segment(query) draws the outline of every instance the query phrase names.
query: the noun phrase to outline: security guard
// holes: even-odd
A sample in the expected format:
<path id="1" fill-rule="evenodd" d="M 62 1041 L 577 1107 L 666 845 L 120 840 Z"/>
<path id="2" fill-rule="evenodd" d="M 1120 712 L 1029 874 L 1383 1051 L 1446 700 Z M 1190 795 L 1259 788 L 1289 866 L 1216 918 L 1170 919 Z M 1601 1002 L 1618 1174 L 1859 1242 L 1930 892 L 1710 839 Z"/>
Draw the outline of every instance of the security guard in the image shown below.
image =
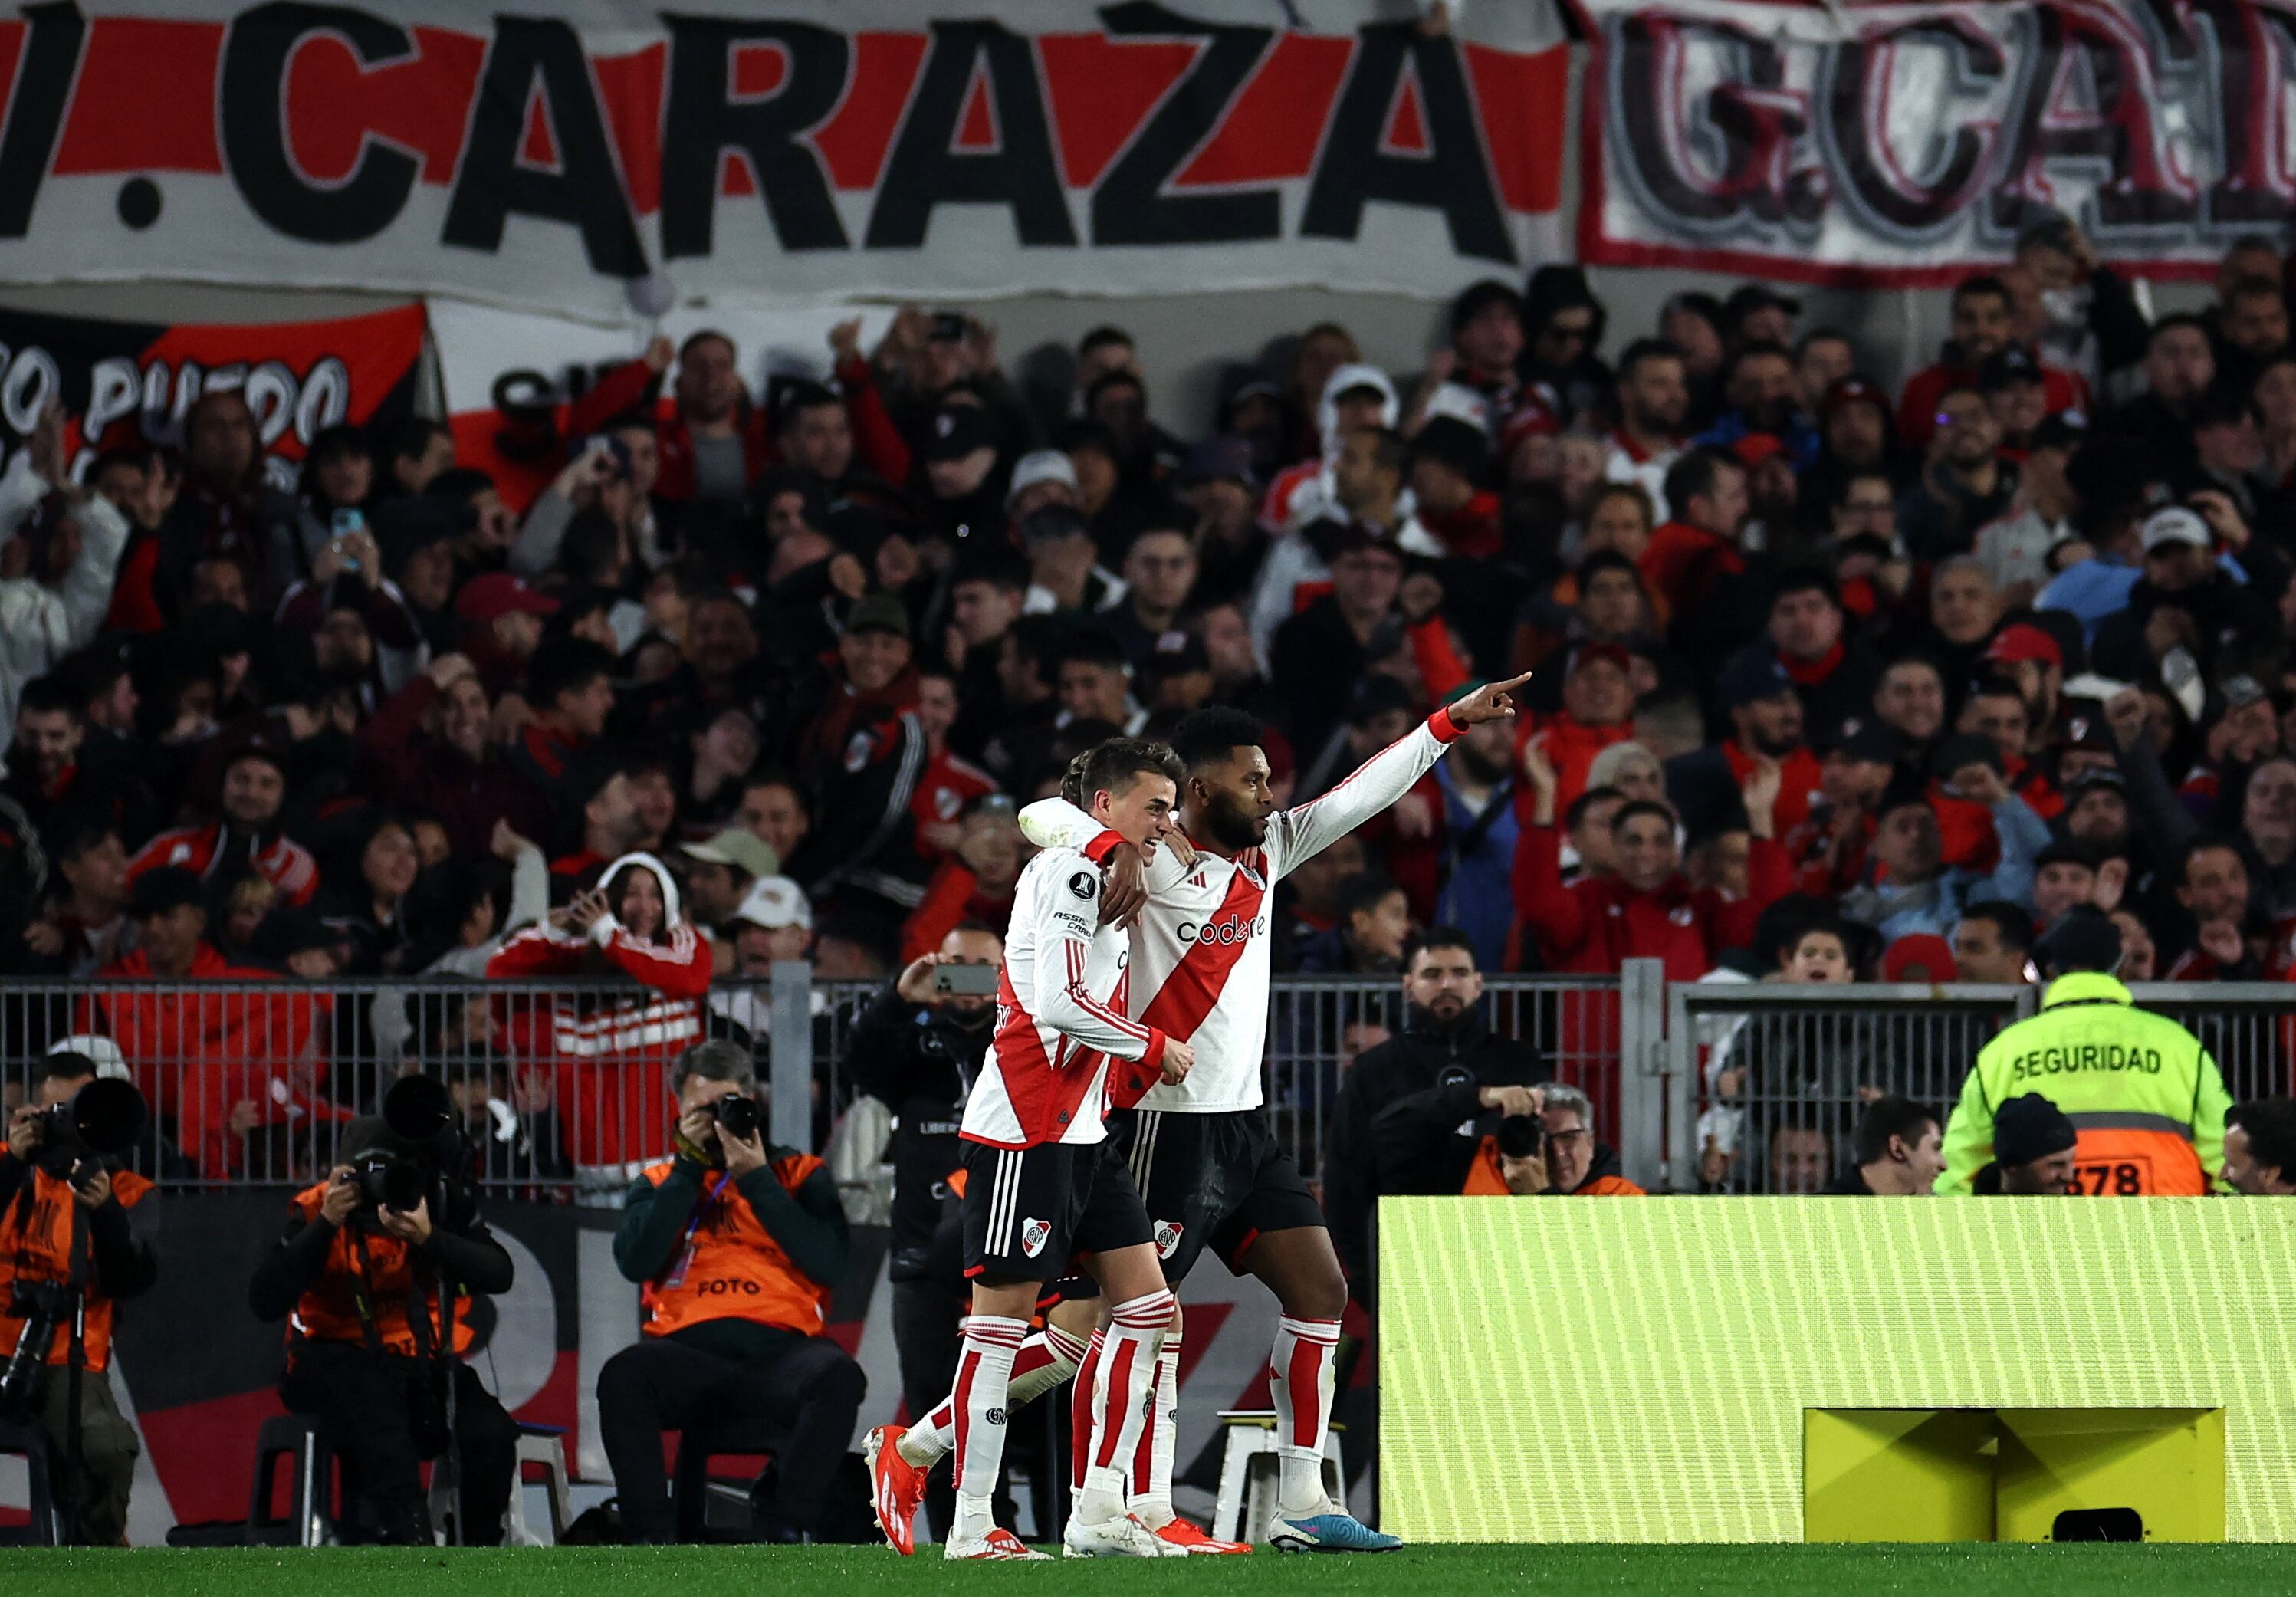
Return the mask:
<path id="1" fill-rule="evenodd" d="M 2050 979 L 2039 1014 L 2007 1028 L 1979 1054 L 1943 1138 L 1946 1166 L 1936 1188 L 1941 1195 L 1969 1194 L 1977 1172 L 1993 1159 L 1996 1110 L 2012 1097 L 2039 1091 L 2065 1113 L 2078 1131 L 2074 1192 L 2091 1196 L 2206 1195 L 2222 1167 L 2225 1120 L 2232 1102 L 2215 1062 L 2194 1035 L 2167 1018 L 2135 1009 L 2129 990 L 2116 979 L 2122 953 L 2119 931 L 2104 914 L 2086 905 L 2068 910 L 2034 951 Z"/>

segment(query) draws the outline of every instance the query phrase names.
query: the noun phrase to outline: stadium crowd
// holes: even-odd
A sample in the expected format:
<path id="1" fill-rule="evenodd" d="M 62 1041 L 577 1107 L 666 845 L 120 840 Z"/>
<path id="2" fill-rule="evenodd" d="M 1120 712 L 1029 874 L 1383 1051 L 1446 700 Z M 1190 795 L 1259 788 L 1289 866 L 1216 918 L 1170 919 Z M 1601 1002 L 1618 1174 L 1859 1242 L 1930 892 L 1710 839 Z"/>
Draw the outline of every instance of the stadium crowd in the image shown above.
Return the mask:
<path id="1" fill-rule="evenodd" d="M 1414 734 L 1432 766 L 1365 825 L 1288 855 L 1263 922 L 1275 970 L 1365 979 L 1339 1023 L 1318 1192 L 1340 1262 L 1286 1335 L 1374 1301 L 1380 1194 L 1622 1195 L 1616 1003 L 1563 1009 L 1554 1058 L 1484 1023 L 1483 978 L 1505 970 L 1603 976 L 1653 959 L 1669 981 L 2072 983 L 2079 1004 L 2127 1003 L 2120 981 L 2296 979 L 2296 366 L 2281 252 L 2249 241 L 2227 253 L 2209 311 L 2153 318 L 2074 229 L 2051 221 L 1952 293 L 1952 338 L 1892 392 L 1867 350 L 1767 286 L 1673 298 L 1652 327 L 1619 328 L 1576 267 L 1467 289 L 1423 370 L 1398 381 L 1327 323 L 1225 374 L 1213 431 L 1188 441 L 1159 426 L 1134 338 L 1111 324 L 1079 338 L 1065 390 L 1017 384 L 980 321 L 907 307 L 870 350 L 852 321 L 831 335 L 830 380 L 748 388 L 743 350 L 706 332 L 603 374 L 562 416 L 563 470 L 530 504 L 512 507 L 432 420 L 318 438 L 292 495 L 266 486 L 252 413 L 234 390 L 202 394 L 176 447 L 105 446 L 74 482 L 57 414 L 0 476 L 0 1037 L 34 1080 L 9 1080 L 11 1212 L 100 1215 L 90 1290 L 107 1303 L 150 1286 L 150 1254 L 121 1215 L 159 1177 L 292 1179 L 292 1216 L 248 1290 L 259 1315 L 292 1318 L 288 1406 L 339 1429 L 376 1540 L 429 1538 L 414 1466 L 455 1442 L 464 1524 L 492 1539 L 515 1428 L 477 1383 L 433 1381 L 511 1271 L 463 1176 L 624 1208 L 614 1258 L 644 1291 L 645 1339 L 604 1367 L 598 1395 L 628 1536 L 686 1536 L 657 1446 L 663 1430 L 741 1420 L 792 1449 L 775 1534 L 822 1532 L 864 1380 L 822 1331 L 852 1205 L 837 1160 L 767 1143 L 756 1094 L 770 1023 L 753 979 L 789 959 L 877 991 L 818 1038 L 815 1147 L 854 1102 L 892 1171 L 890 1276 L 919 1500 L 958 1351 L 947 1173 L 994 1013 L 984 987 L 937 987 L 945 967 L 998 963 L 1028 843 L 1021 819 L 1086 749 L 1217 707 L 1249 713 L 1279 807 L 1309 802 Z M 2092 1123 L 2175 1118 L 2005 1090 L 1911 1102 L 1884 1024 L 1857 1016 L 1816 1044 L 1785 1028 L 1716 1039 L 1705 1062 L 1699 1167 L 1707 1184 L 1852 1194 L 2079 1190 Z M 135 1444 L 105 1393 L 109 1323 L 20 1394 L 92 1461 L 74 1536 L 119 1539 Z M 2296 1112 L 2284 1098 L 2233 1103 L 2203 1052 L 2175 1152 L 2199 1184 L 2280 1195 L 2296 1181 Z M 80 1162 L 63 1128 L 98 1073 L 132 1077 L 164 1133 L 143 1175 Z M 1013 1325 L 1014 1392 L 1049 1390 L 1087 1357 L 1082 1327 Z M 2158 1128 L 2127 1134 L 2091 1192 L 2150 1187 Z M 393 1083 L 443 1076 L 434 1132 L 392 1119 Z M 332 1153 L 429 1158 L 414 1201 Z M 64 1269 L 72 1232 L 19 1245 L 16 1276 Z M 1278 999 L 1275 1051 L 1300 1051 L 1310 1020 Z M 1468 700 L 1528 672 L 1520 715 Z M 2007 1032 L 1972 1074 L 2019 1079 Z M 2062 1040 L 2096 1018 L 2027 1020 Z"/>
<path id="2" fill-rule="evenodd" d="M 1529 669 L 1528 715 L 1477 727 L 1401 803 L 1283 881 L 1270 925 L 1276 970 L 1398 973 L 1414 926 L 1458 928 L 1479 970 L 1613 973 L 1630 957 L 1662 960 L 1668 979 L 2025 980 L 2033 939 L 2078 904 L 2120 927 L 2128 979 L 2276 979 L 2296 952 L 2296 366 L 2280 250 L 2251 240 L 2226 253 L 2208 311 L 2154 318 L 2071 227 L 2054 220 L 2021 238 L 2013 265 L 1953 290 L 1950 339 L 1895 390 L 1867 373 L 1880 358 L 1767 286 L 1676 296 L 1652 326 L 1620 328 L 1574 266 L 1467 289 L 1423 372 L 1400 379 L 1365 363 L 1344 326 L 1307 327 L 1226 373 L 1213 431 L 1185 440 L 1160 426 L 1132 336 L 1107 324 L 1079 338 L 1066 392 L 1024 390 L 977 319 L 905 308 L 873 349 L 846 323 L 832 335 L 831 381 L 749 388 L 743 352 L 712 332 L 655 345 L 572 403 L 557 479 L 515 512 L 434 421 L 319 438 L 292 495 L 266 487 L 245 400 L 212 390 L 190 409 L 179 449 L 111 447 L 72 483 L 57 416 L 0 479 L 0 974 L 127 979 L 617 974 L 643 996 L 340 1014 L 300 987 L 196 1011 L 112 990 L 42 1018 L 36 1032 L 108 1035 L 201 1171 L 232 1172 L 278 1126 L 369 1110 L 402 1061 L 472 1057 L 539 1169 L 625 1173 L 666 1138 L 669 1102 L 615 1069 L 742 1027 L 711 979 L 808 956 L 823 976 L 884 979 L 964 924 L 1002 928 L 1026 846 L 1014 818 L 1083 748 L 1219 703 L 1260 717 L 1280 799 L 1308 800 L 1470 684 Z M 169 1087 L 143 1067 L 189 1059 L 216 1077 Z M 272 1065 L 232 1074 L 258 1032 Z"/>

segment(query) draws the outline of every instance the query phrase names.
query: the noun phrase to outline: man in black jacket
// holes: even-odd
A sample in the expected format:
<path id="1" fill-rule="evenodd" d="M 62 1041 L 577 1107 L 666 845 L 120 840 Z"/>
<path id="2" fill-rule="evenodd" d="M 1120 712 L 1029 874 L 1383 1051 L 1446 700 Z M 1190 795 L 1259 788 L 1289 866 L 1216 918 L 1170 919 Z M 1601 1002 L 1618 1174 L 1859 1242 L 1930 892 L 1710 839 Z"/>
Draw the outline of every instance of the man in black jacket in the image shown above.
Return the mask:
<path id="1" fill-rule="evenodd" d="M 1365 1052 L 1342 1080 L 1324 1160 L 1324 1206 L 1334 1243 L 1349 1270 L 1357 1298 L 1369 1306 L 1375 1301 L 1374 1223 L 1377 1198 L 1383 1193 L 1457 1191 L 1459 1186 L 1383 1185 L 1370 1129 L 1382 1110 L 1408 1095 L 1436 1092 L 1454 1123 L 1472 1119 L 1484 1109 L 1519 1099 L 1527 1105 L 1529 1085 L 1551 1079 L 1551 1073 L 1530 1044 L 1491 1036 L 1480 1011 L 1482 984 L 1470 938 L 1456 928 L 1435 928 L 1407 949 L 1403 985 L 1409 1011 L 1404 1034 Z"/>
<path id="2" fill-rule="evenodd" d="M 949 1180 L 960 1165 L 956 1124 L 994 1030 L 994 998 L 935 993 L 935 972 L 945 967 L 998 968 L 1003 959 L 1003 938 L 985 925 L 969 921 L 950 931 L 937 952 L 910 962 L 856 1020 L 844 1064 L 858 1090 L 884 1102 L 895 1114 L 895 1126 L 886 1156 L 895 1171 L 889 1274 L 893 1294 L 893 1328 L 908 1413 L 921 1417 L 935 1407 L 952 1384 L 961 1344 L 956 1331 L 968 1299 L 953 1231 L 937 1253 L 935 1236 L 955 1207 Z M 927 1500 L 936 1527 L 951 1524 L 949 1486 L 939 1484 Z"/>

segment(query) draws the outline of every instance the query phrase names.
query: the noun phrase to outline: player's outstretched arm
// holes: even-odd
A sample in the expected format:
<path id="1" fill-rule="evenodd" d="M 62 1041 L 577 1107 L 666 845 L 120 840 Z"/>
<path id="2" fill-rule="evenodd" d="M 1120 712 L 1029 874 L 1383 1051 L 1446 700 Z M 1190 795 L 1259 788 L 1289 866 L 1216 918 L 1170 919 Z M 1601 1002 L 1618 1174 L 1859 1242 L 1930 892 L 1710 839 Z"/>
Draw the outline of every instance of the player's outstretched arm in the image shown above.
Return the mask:
<path id="1" fill-rule="evenodd" d="M 1444 749 L 1471 726 L 1492 720 L 1513 719 L 1517 710 L 1511 693 L 1530 679 L 1530 672 L 1506 681 L 1488 684 L 1430 717 L 1426 722 L 1373 757 L 1322 797 L 1270 818 L 1267 850 L 1272 873 L 1280 876 L 1396 803 L 1431 769 Z"/>

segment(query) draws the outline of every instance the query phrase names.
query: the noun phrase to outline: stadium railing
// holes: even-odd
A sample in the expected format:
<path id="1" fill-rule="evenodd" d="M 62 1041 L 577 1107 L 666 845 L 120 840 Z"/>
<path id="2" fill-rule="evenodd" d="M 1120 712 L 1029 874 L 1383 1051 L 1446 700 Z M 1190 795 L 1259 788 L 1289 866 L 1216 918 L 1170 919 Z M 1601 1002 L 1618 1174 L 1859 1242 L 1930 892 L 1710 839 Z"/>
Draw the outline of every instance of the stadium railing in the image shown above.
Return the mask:
<path id="1" fill-rule="evenodd" d="M 1849 1167 L 1851 1131 L 1863 1103 L 1879 1095 L 1899 1096 L 1948 1115 L 1978 1053 L 2004 1026 L 2038 1011 L 2040 989 L 2029 986 L 1861 984 L 1851 988 L 1711 981 L 1669 986 L 1663 1045 L 1669 1122 L 1693 1127 L 1683 1155 L 1664 1170 L 1669 1191 L 1767 1193 L 1814 1191 Z M 2137 1003 L 2190 1028 L 2218 1061 L 2234 1100 L 2290 1092 L 2291 1040 L 2296 1040 L 2296 986 L 2210 982 L 2137 984 L 2131 989 Z"/>
<path id="2" fill-rule="evenodd" d="M 194 1188 L 316 1181 L 333 1161 L 351 1117 L 373 1109 L 397 1076 L 420 1069 L 445 1080 L 468 1118 L 484 1186 L 506 1195 L 610 1200 L 634 1166 L 667 1151 L 672 1121 L 666 1066 L 692 1040 L 724 1036 L 750 1046 L 772 1089 L 773 1140 L 823 1151 L 855 1102 L 845 1058 L 856 1020 L 882 984 L 814 979 L 809 965 L 788 962 L 765 979 L 724 979 L 703 1001 L 672 1001 L 627 983 L 577 980 L 503 982 L 433 976 L 390 980 L 135 982 L 0 980 L 0 1092 L 9 1110 L 28 1100 L 39 1056 L 72 1038 L 102 1062 L 116 1056 L 156 1111 L 134 1162 L 169 1184 Z M 1738 982 L 1666 983 L 1656 961 L 1629 961 L 1620 977 L 1490 976 L 1480 1008 L 1486 1028 L 1533 1051 L 1555 1078 L 1586 1090 L 1627 1174 L 1652 1191 L 1782 1192 L 1810 1184 L 1812 1163 L 1840 1170 L 1859 1105 L 1882 1092 L 1948 1109 L 1975 1054 L 2002 1026 L 2038 1007 L 2035 988 L 1863 985 L 1849 990 Z M 1322 1177 L 1341 1076 L 1359 1051 L 1402 1030 L 1406 1008 L 1398 979 L 1292 976 L 1274 979 L 1263 1079 L 1272 1123 L 1310 1180 Z M 2206 983 L 2140 986 L 2138 1001 L 2193 1028 L 2218 1059 L 2235 1098 L 2289 1091 L 2296 986 Z M 840 1178 L 854 1187 L 882 1177 L 849 1164 Z"/>

